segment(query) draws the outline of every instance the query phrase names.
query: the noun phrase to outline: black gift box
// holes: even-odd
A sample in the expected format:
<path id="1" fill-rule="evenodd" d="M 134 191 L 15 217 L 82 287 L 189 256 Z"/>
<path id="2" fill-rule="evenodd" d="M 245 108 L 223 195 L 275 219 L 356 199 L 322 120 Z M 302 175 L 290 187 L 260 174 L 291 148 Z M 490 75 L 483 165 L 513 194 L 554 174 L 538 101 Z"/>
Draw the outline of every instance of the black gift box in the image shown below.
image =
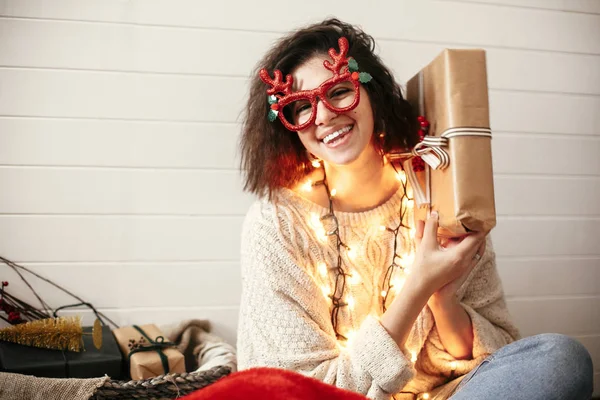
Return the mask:
<path id="1" fill-rule="evenodd" d="M 32 375 L 40 377 L 63 378 L 86 378 L 101 377 L 106 374 L 113 379 L 122 379 L 122 355 L 109 326 L 102 326 L 103 345 L 101 349 L 97 350 L 93 344 L 92 335 L 84 335 L 83 338 L 85 351 L 79 352 L 74 352 L 44 349 L 7 342 L 0 342 L 0 371 Z M 84 333 L 91 333 L 91 327 L 84 327 Z"/>

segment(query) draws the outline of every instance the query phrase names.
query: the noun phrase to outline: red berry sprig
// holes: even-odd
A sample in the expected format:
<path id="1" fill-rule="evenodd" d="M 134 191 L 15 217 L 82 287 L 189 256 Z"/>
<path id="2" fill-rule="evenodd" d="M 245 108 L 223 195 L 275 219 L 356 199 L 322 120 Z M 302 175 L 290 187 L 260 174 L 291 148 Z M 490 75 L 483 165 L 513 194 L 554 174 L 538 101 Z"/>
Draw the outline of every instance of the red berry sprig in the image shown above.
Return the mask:
<path id="1" fill-rule="evenodd" d="M 424 116 L 418 116 L 418 121 L 420 125 L 419 134 L 419 142 L 423 141 L 429 130 L 430 124 Z M 424 171 L 425 167 L 425 164 L 421 157 L 414 157 L 412 160 L 412 164 L 414 172 Z"/>

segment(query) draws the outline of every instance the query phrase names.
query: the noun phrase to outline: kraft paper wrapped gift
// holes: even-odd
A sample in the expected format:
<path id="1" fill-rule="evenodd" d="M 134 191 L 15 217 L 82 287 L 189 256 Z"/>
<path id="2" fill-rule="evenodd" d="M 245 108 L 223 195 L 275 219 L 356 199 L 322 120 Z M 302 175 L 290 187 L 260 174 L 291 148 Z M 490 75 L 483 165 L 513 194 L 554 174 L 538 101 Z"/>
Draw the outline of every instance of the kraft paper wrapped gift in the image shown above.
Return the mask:
<path id="1" fill-rule="evenodd" d="M 154 323 L 137 327 L 136 325 L 115 329 L 113 333 L 125 358 L 129 359 L 131 379 L 136 380 L 146 379 L 169 373 L 181 373 L 185 372 L 185 362 L 183 354 L 174 348 L 167 345 L 168 341 Z M 129 357 L 131 340 L 135 341 L 135 343 L 142 343 L 139 349 Z"/>
<path id="2" fill-rule="evenodd" d="M 412 160 L 405 161 L 403 165 L 413 190 L 416 219 L 425 219 L 431 210 L 437 210 L 440 217 L 440 236 L 456 236 L 472 231 L 490 231 L 496 224 L 491 144 L 491 137 L 485 52 L 481 50 L 464 50 L 446 49 L 407 83 L 407 98 L 419 115 L 423 115 L 430 124 L 428 134 L 420 147 L 422 151 L 428 151 L 422 157 L 425 167 L 424 171 L 413 171 Z"/>

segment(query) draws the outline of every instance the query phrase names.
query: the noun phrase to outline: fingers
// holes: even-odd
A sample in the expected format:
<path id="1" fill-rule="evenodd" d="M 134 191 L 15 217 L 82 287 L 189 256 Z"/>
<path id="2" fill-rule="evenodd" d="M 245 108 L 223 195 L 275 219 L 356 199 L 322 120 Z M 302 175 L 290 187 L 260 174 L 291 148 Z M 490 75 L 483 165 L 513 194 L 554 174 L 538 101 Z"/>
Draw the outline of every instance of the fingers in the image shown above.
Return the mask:
<path id="1" fill-rule="evenodd" d="M 424 228 L 425 226 L 425 222 L 421 220 L 418 220 L 416 225 L 415 240 L 417 246 L 420 246 L 421 241 L 423 237 Z"/>
<path id="2" fill-rule="evenodd" d="M 486 234 L 483 232 L 479 232 L 474 234 L 469 235 L 459 244 L 456 247 L 457 252 L 461 254 L 464 258 L 473 258 L 480 248 L 482 244 L 482 242 L 485 243 L 485 238 Z"/>
<path id="3" fill-rule="evenodd" d="M 430 216 L 425 224 L 424 229 L 422 241 L 428 247 L 433 247 L 437 248 L 438 243 L 437 242 L 437 233 L 439 225 L 439 217 L 437 211 L 432 211 Z"/>

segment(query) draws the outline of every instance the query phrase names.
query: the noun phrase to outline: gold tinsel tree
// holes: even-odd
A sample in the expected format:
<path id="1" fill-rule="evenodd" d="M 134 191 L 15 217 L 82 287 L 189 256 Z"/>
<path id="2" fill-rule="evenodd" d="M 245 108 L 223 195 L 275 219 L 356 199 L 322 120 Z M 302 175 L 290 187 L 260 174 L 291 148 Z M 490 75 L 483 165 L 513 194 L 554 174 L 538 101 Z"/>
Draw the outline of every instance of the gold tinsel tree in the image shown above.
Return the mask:
<path id="1" fill-rule="evenodd" d="M 59 350 L 66 350 L 78 352 L 82 350 L 83 346 L 83 330 L 80 316 L 74 316 L 72 317 L 63 317 L 42 319 L 16 325 L 6 328 L 0 330 L 0 340 L 36 347 Z"/>

